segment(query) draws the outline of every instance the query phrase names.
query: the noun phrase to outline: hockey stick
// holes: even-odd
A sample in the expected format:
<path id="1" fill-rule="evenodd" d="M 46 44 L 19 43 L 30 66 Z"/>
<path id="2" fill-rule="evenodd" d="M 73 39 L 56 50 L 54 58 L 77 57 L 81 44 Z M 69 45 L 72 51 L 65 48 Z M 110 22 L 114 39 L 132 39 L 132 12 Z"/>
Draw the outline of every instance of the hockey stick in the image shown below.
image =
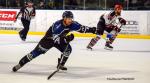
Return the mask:
<path id="1" fill-rule="evenodd" d="M 58 72 L 59 72 L 62 61 L 63 61 L 64 55 L 63 56 L 64 53 L 67 49 L 69 44 L 68 44 L 65 49 L 62 55 L 63 55 L 58 65 L 58 66 L 57 70 L 56 70 L 48 76 L 47 80 L 51 79 L 51 77 L 57 73 Z"/>

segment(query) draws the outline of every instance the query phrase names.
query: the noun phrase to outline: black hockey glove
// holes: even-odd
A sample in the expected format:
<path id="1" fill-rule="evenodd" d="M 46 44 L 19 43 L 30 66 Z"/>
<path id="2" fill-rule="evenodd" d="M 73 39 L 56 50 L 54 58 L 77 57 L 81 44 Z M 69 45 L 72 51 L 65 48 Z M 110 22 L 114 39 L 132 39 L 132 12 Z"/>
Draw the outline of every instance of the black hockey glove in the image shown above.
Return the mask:
<path id="1" fill-rule="evenodd" d="M 96 32 L 96 27 L 93 27 L 89 28 L 87 32 L 95 34 Z"/>
<path id="2" fill-rule="evenodd" d="M 118 18 L 120 23 L 123 25 L 126 25 L 126 20 L 122 18 Z"/>
<path id="3" fill-rule="evenodd" d="M 71 42 L 74 38 L 74 34 L 71 33 L 71 34 L 65 37 L 64 39 L 66 42 L 67 43 Z"/>

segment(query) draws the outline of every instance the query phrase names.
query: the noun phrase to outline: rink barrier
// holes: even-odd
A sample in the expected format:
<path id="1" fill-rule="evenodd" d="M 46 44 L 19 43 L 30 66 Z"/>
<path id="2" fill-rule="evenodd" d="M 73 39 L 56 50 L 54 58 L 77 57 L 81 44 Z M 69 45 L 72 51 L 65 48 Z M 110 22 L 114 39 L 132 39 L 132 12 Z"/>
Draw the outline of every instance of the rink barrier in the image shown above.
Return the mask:
<path id="1" fill-rule="evenodd" d="M 119 38 L 123 38 L 136 39 L 150 39 L 150 35 L 146 35 L 136 34 L 120 34 L 116 37 Z M 95 34 L 85 33 L 80 33 L 74 32 L 75 37 L 95 37 L 96 35 Z M 0 34 L 18 34 L 18 31 L 8 30 L 0 30 Z M 42 35 L 42 36 L 46 33 L 44 32 L 30 32 L 27 34 L 32 35 Z M 105 38 L 107 36 L 105 34 L 101 37 Z"/>

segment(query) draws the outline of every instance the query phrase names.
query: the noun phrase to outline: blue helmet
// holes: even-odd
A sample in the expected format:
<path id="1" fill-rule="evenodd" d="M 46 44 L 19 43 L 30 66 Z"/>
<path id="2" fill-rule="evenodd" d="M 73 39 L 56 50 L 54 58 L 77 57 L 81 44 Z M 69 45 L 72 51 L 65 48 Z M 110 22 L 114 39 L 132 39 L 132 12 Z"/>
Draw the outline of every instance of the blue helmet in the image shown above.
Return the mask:
<path id="1" fill-rule="evenodd" d="M 70 11 L 65 11 L 62 16 L 62 18 L 72 18 L 73 20 L 74 16 L 73 18 L 73 13 Z"/>

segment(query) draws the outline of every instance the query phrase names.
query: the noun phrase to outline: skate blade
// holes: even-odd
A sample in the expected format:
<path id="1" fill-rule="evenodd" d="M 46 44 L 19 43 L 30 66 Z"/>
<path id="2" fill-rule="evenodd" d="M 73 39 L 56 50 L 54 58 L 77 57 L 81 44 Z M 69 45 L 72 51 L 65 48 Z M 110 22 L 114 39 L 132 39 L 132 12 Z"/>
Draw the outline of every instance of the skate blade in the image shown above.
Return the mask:
<path id="1" fill-rule="evenodd" d="M 106 47 L 103 49 L 112 51 L 113 49 L 114 48 L 110 48 Z"/>
<path id="2" fill-rule="evenodd" d="M 67 70 L 59 70 L 59 73 L 67 73 Z"/>
<path id="3" fill-rule="evenodd" d="M 90 48 L 85 48 L 88 50 L 92 51 L 94 49 Z"/>

